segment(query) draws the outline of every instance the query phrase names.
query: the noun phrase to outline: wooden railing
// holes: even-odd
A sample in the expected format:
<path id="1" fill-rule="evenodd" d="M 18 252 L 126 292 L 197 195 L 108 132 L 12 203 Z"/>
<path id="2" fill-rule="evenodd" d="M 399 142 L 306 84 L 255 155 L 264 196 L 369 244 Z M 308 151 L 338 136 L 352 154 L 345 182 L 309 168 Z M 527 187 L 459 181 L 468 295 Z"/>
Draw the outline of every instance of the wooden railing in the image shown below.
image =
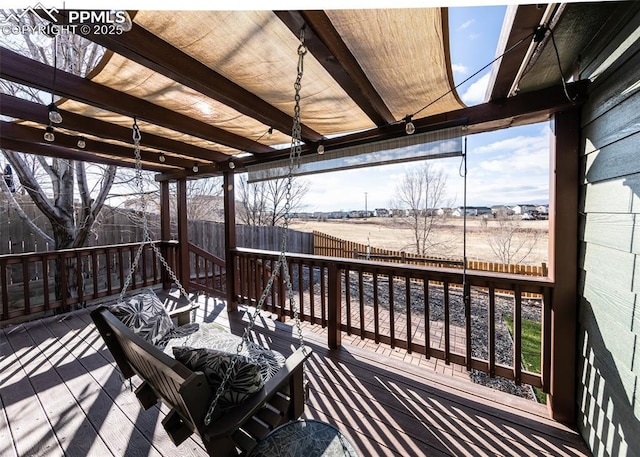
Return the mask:
<path id="1" fill-rule="evenodd" d="M 199 290 L 211 294 L 223 297 L 226 297 L 226 276 L 225 272 L 226 268 L 225 261 L 202 249 L 190 243 L 188 247 L 189 255 L 190 275 L 189 288 L 192 290 Z"/>
<path id="2" fill-rule="evenodd" d="M 511 274 L 416 266 L 329 257 L 288 254 L 287 258 L 295 297 L 302 319 L 328 327 L 330 348 L 340 346 L 341 332 L 370 340 L 461 365 L 487 373 L 549 390 L 551 329 L 550 324 L 552 281 L 546 278 L 537 278 Z M 235 296 L 239 303 L 256 305 L 276 264 L 279 253 L 239 248 L 232 251 L 236 267 Z M 522 364 L 522 326 L 524 318 L 537 322 L 541 329 L 540 371 L 526 371 Z M 285 296 L 284 275 L 280 274 L 275 278 L 272 290 L 264 304 L 264 308 L 281 316 L 290 316 L 294 313 Z M 511 322 L 511 331 L 506 320 Z"/>
<path id="3" fill-rule="evenodd" d="M 123 286 L 140 243 L 125 244 L 31 253 L 0 255 L 1 321 L 31 315 L 56 309 L 67 310 L 74 304 L 81 304 L 86 301 L 117 294 Z M 149 243 L 145 243 L 143 255 L 130 285 L 131 290 L 162 283 L 164 275 L 162 267 L 153 252 Z M 177 242 L 157 242 L 170 265 L 175 265 Z"/>

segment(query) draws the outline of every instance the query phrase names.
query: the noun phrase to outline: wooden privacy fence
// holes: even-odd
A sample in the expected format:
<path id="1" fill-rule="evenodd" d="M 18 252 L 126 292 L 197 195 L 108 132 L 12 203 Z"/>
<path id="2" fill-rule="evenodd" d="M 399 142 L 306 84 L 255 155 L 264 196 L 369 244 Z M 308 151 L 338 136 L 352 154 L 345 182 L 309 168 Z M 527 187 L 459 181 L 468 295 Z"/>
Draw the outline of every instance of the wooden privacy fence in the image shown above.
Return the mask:
<path id="1" fill-rule="evenodd" d="M 378 248 L 355 242 L 345 240 L 314 230 L 313 237 L 314 255 L 346 258 L 353 259 L 378 260 L 386 262 L 437 267 L 463 268 L 463 259 L 458 259 L 439 257 L 424 257 L 417 254 Z M 539 266 L 535 265 L 499 264 L 501 263 L 467 260 L 467 268 L 473 270 L 543 277 L 548 277 L 548 268 L 545 262 Z"/>

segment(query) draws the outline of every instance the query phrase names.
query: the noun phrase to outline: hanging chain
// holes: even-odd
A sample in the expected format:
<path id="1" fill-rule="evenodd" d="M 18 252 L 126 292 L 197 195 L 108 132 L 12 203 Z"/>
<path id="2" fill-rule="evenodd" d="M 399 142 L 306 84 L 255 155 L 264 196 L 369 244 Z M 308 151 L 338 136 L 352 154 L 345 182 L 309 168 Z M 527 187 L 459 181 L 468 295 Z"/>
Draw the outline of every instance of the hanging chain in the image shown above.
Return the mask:
<path id="1" fill-rule="evenodd" d="M 302 151 L 300 112 L 300 95 L 304 56 L 307 52 L 304 42 L 304 28 L 300 33 L 300 44 L 298 48 L 298 54 L 297 77 L 294 85 L 295 93 L 295 100 L 289 168 L 287 176 L 283 227 L 281 243 L 281 252 L 253 313 L 249 315 L 249 324 L 245 327 L 242 339 L 236 349 L 236 357 L 233 357 L 227 369 L 205 416 L 205 425 L 209 425 L 217 405 L 224 392 L 245 344 L 249 342 L 249 337 L 258 316 L 262 310 L 265 302 L 271 291 L 275 279 L 281 270 L 284 275 L 290 308 L 293 312 L 300 349 L 306 350 L 299 315 L 299 309 L 294 297 L 288 263 L 286 258 L 291 202 L 291 196 L 293 176 L 293 171 L 297 164 Z M 303 382 L 306 401 L 308 383 L 306 370 L 303 366 Z"/>
<path id="2" fill-rule="evenodd" d="M 133 130 L 132 134 L 134 145 L 135 167 L 135 183 L 141 197 L 142 225 L 143 225 L 143 240 L 137 251 L 129 272 L 125 280 L 124 285 L 120 293 L 119 299 L 122 301 L 137 269 L 138 265 L 146 244 L 150 245 L 155 255 L 168 273 L 171 279 L 178 288 L 183 296 L 189 301 L 191 300 L 187 292 L 163 256 L 151 237 L 147 219 L 146 202 L 144 191 L 144 185 L 142 173 L 142 164 L 140 147 L 141 139 L 141 133 L 136 119 L 134 118 Z"/>

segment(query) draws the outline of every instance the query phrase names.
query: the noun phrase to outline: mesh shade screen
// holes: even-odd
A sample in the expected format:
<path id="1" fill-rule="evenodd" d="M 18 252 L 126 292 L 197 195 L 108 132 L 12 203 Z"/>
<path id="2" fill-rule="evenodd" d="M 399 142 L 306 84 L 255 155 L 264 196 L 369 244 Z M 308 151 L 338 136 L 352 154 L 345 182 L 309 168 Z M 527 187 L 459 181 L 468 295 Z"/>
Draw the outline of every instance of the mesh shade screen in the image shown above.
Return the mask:
<path id="1" fill-rule="evenodd" d="M 412 135 L 334 150 L 328 150 L 323 154 L 315 154 L 301 157 L 298 164 L 293 168 L 293 175 L 298 176 L 388 164 L 458 156 L 462 155 L 462 126 L 455 127 Z M 248 167 L 248 183 L 287 177 L 289 172 L 289 158 L 272 162 Z"/>

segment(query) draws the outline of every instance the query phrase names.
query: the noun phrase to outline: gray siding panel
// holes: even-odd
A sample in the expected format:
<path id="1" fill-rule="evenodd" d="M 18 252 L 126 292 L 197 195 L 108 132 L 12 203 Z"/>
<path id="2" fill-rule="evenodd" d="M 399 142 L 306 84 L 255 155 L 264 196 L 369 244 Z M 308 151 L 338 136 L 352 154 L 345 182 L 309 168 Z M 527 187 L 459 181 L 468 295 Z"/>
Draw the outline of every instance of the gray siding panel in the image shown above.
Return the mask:
<path id="1" fill-rule="evenodd" d="M 617 456 L 640 456 L 640 402 L 638 396 L 640 385 L 640 312 L 637 305 L 640 288 L 640 131 L 640 43 L 636 36 L 640 30 L 640 14 L 634 5 L 633 13 L 622 21 L 618 36 L 611 35 L 611 28 L 606 32 L 611 42 L 602 44 L 599 59 L 591 60 L 588 72 L 601 68 L 601 64 L 611 56 L 620 57 L 595 82 L 586 105 L 582 108 L 583 182 L 581 200 L 582 223 L 580 231 L 581 251 L 579 267 L 582 271 L 579 286 L 581 292 L 579 337 L 581 346 L 578 426 L 594 455 Z"/>

